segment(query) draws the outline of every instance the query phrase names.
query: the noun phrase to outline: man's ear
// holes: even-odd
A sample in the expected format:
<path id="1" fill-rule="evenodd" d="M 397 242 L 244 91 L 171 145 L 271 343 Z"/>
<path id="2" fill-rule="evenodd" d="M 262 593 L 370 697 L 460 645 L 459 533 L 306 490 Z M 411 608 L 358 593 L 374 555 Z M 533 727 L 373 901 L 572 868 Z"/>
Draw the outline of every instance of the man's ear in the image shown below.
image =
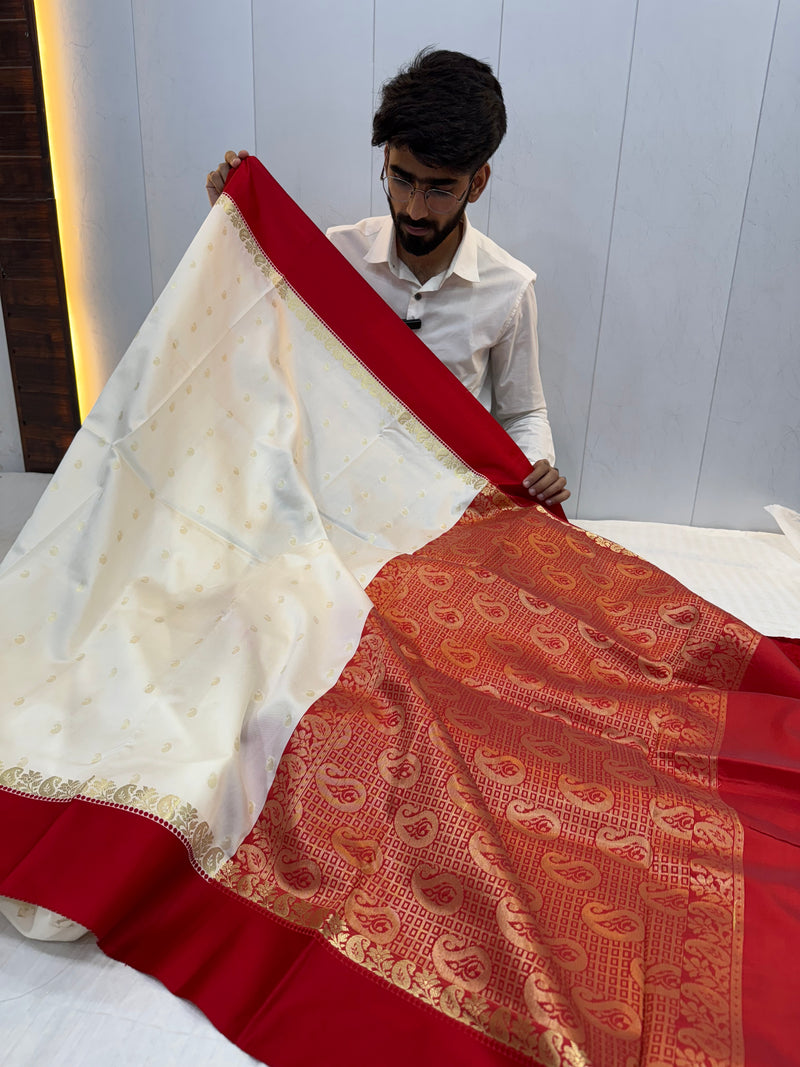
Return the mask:
<path id="1" fill-rule="evenodd" d="M 491 172 L 490 164 L 487 162 L 480 167 L 474 176 L 468 197 L 468 202 L 473 203 L 478 200 L 487 185 Z"/>

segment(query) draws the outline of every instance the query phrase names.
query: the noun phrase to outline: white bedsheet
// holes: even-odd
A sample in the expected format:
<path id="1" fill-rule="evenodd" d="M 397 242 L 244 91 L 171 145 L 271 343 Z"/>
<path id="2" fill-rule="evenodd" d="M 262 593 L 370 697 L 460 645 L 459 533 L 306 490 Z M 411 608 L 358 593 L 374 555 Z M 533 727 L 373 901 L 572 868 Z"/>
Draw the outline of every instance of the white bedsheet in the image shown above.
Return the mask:
<path id="1" fill-rule="evenodd" d="M 0 1063 L 9 1067 L 110 1067 L 212 1067 L 239 1067 L 257 1062 L 224 1039 L 195 1007 L 171 995 L 160 983 L 105 957 L 89 934 L 73 943 L 30 942 L 0 917 Z M 774 636 L 800 637 L 800 517 L 786 509 L 774 509 L 789 533 L 759 533 L 616 521 L 581 521 L 576 524 L 625 546 L 677 577 L 682 583 L 759 630 Z M 0 474 L 0 560 L 15 538 L 48 481 L 48 475 Z"/>

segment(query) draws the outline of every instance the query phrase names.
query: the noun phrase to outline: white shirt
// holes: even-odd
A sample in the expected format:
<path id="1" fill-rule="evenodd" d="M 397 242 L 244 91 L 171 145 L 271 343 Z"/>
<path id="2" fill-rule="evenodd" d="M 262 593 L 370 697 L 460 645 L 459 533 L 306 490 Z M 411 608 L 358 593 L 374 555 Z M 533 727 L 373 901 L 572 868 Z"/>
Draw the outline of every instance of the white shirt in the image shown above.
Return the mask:
<path id="1" fill-rule="evenodd" d="M 537 311 L 534 289 L 535 273 L 471 226 L 466 219 L 462 239 L 447 269 L 422 285 L 397 254 L 392 217 L 367 218 L 354 225 L 332 227 L 327 232 L 327 237 L 401 318 L 421 319 L 420 338 L 498 420 L 532 463 L 542 458 L 554 463 L 554 448 L 538 366 Z"/>

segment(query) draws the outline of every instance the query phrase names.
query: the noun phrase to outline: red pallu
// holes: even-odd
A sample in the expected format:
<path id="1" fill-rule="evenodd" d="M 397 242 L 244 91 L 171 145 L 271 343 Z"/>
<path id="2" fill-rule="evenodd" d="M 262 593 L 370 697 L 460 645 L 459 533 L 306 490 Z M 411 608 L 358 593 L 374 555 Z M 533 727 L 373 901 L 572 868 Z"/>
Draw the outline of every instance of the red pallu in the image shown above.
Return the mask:
<path id="1" fill-rule="evenodd" d="M 799 956 L 800 670 L 777 647 L 626 551 L 554 519 L 517 491 L 527 462 L 496 424 L 346 264 L 253 159 L 236 171 L 226 208 L 297 296 L 399 401 L 488 482 L 454 526 L 413 554 L 399 554 L 380 569 L 367 588 L 373 606 L 354 655 L 334 686 L 312 704 L 292 735 L 263 808 L 247 838 L 211 877 L 193 865 L 185 836 L 156 817 L 80 797 L 67 801 L 31 795 L 0 777 L 5 832 L 0 893 L 54 909 L 92 928 L 105 952 L 161 979 L 171 990 L 194 1001 L 226 1035 L 273 1067 L 310 1064 L 507 1063 L 620 1065 L 792 1065 L 800 1033 L 791 996 Z"/>

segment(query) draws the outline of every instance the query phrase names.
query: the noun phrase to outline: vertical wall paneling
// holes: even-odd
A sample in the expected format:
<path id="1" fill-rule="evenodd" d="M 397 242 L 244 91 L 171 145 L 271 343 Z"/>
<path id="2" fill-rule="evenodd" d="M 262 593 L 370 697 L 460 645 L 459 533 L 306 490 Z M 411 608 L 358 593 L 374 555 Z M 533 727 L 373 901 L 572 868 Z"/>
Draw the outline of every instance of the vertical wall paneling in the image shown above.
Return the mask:
<path id="1" fill-rule="evenodd" d="M 4 329 L 0 329 L 0 472 L 18 472 L 24 470 L 24 466 L 14 393 L 8 354 L 8 348 Z"/>
<path id="2" fill-rule="evenodd" d="M 393 76 L 401 66 L 405 65 L 423 48 L 428 46 L 462 52 L 489 63 L 496 74 L 500 46 L 503 0 L 484 0 L 480 3 L 466 4 L 457 0 L 439 0 L 434 5 L 427 0 L 412 0 L 399 4 L 386 0 L 377 0 L 375 14 L 375 104 L 382 83 Z M 487 232 L 492 192 L 492 182 L 479 200 L 469 208 L 469 220 L 480 230 Z M 374 214 L 386 214 L 386 202 L 378 183 L 381 155 L 377 152 L 373 162 L 372 202 Z M 366 138 L 371 136 L 371 115 Z"/>
<path id="3" fill-rule="evenodd" d="M 559 465 L 574 495 L 566 507 L 574 515 L 590 400 L 618 166 L 637 0 L 609 0 L 601 5 L 589 0 L 565 4 L 555 0 L 505 0 L 500 74 L 509 113 L 509 132 L 495 162 L 490 236 L 537 271 L 536 291 L 539 308 L 540 363 Z"/>
<path id="4" fill-rule="evenodd" d="M 167 4 L 146 0 L 132 0 L 140 119 L 154 298 L 159 295 L 208 211 L 204 176 L 218 164 L 227 148 L 253 148 L 254 136 L 251 0 L 229 0 L 222 6 L 198 5 L 195 0 L 171 0 Z"/>
<path id="5" fill-rule="evenodd" d="M 777 4 L 747 0 L 674 1 L 640 0 L 606 291 L 579 506 L 584 517 L 603 515 L 689 523 L 714 382 Z"/>
<path id="6" fill-rule="evenodd" d="M 560 462 L 575 492 L 570 514 L 768 528 L 761 506 L 773 500 L 800 508 L 797 257 L 800 234 L 800 75 L 800 0 L 501 0 L 392 4 L 385 0 L 299 0 L 292 4 L 234 0 L 222 9 L 217 0 L 35 0 L 57 27 L 57 126 L 67 157 L 63 188 L 57 190 L 64 245 L 76 249 L 75 277 L 97 389 L 112 370 L 205 213 L 204 175 L 226 148 L 253 148 L 321 227 L 386 211 L 369 139 L 378 86 L 423 45 L 453 48 L 487 59 L 498 70 L 509 108 L 510 132 L 496 157 L 489 189 L 470 213 L 473 222 L 537 271 L 543 375 Z M 0 357 L 0 464 L 14 463 L 17 429 Z M 0 79 L 10 105 L 25 107 L 29 88 L 23 76 Z M 14 165 L 1 182 L 6 195 L 20 169 Z M 0 0 L 2 12 L 29 0 Z"/>
<path id="7" fill-rule="evenodd" d="M 56 98 L 63 105 L 59 113 L 51 118 L 51 138 L 56 131 L 63 165 L 61 188 L 57 188 L 60 228 L 65 249 L 73 252 L 64 262 L 71 280 L 72 310 L 79 318 L 82 361 L 89 365 L 87 388 L 91 404 L 127 347 L 152 302 L 131 11 L 129 3 L 103 3 L 98 0 L 37 0 L 37 10 L 53 22 L 52 35 L 60 45 L 50 57 Z"/>
<path id="8" fill-rule="evenodd" d="M 314 222 L 322 228 L 355 221 L 369 214 L 371 98 L 373 71 L 373 0 L 351 0 L 345 5 L 331 4 L 323 0 L 296 0 L 291 5 L 253 4 L 256 129 L 256 146 L 260 158 Z"/>
<path id="9" fill-rule="evenodd" d="M 52 472 L 68 447 L 80 422 L 52 175 L 37 32 L 32 0 L 5 0 L 0 8 L 0 291 L 3 307 L 3 322 L 24 466 L 29 471 Z"/>
<path id="10" fill-rule="evenodd" d="M 800 0 L 781 0 L 730 304 L 693 521 L 699 525 L 776 529 L 762 507 L 772 501 L 800 510 L 800 200 L 797 189 L 800 158 Z"/>

